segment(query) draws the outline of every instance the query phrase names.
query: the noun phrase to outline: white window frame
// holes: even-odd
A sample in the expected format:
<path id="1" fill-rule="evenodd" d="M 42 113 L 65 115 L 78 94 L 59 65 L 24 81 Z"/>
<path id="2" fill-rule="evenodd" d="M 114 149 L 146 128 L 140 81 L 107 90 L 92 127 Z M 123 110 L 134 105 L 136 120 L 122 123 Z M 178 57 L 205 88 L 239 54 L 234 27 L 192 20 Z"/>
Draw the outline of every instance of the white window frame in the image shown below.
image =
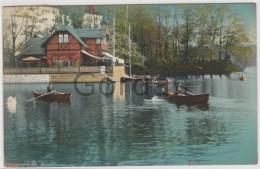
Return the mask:
<path id="1" fill-rule="evenodd" d="M 96 39 L 96 44 L 101 44 L 101 39 Z"/>
<path id="2" fill-rule="evenodd" d="M 63 34 L 59 34 L 59 43 L 64 43 L 64 38 Z"/>
<path id="3" fill-rule="evenodd" d="M 69 42 L 69 38 L 68 34 L 64 34 L 63 37 L 63 43 L 68 43 Z"/>

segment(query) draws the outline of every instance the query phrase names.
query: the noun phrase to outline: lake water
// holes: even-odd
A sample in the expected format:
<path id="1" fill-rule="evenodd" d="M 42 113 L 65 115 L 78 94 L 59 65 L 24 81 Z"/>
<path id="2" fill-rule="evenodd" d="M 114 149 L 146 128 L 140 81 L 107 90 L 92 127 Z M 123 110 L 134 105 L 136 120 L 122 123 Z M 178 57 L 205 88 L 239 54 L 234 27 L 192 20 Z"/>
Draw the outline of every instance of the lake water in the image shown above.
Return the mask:
<path id="1" fill-rule="evenodd" d="M 229 76 L 209 75 L 201 76 L 173 77 L 172 80 L 181 79 L 191 92 L 196 93 L 210 92 L 209 104 L 205 106 L 197 106 L 177 105 L 166 100 L 160 95 L 161 87 L 151 86 L 145 87 L 128 82 L 124 84 L 102 84 L 93 83 L 87 84 L 83 83 L 75 84 L 71 83 L 61 84 L 52 84 L 59 92 L 73 92 L 71 103 L 44 102 L 40 101 L 30 102 L 25 101 L 33 97 L 32 90 L 46 91 L 47 84 L 4 84 L 4 150 L 5 162 L 14 163 L 20 166 L 130 166 L 173 165 L 190 165 L 257 164 L 257 99 L 256 68 L 246 68 L 245 73 L 248 79 L 244 81 L 238 81 L 239 73 L 234 73 Z M 16 101 L 11 99 L 7 105 L 6 103 L 9 96 L 16 97 Z M 174 88 L 172 83 L 168 88 Z"/>

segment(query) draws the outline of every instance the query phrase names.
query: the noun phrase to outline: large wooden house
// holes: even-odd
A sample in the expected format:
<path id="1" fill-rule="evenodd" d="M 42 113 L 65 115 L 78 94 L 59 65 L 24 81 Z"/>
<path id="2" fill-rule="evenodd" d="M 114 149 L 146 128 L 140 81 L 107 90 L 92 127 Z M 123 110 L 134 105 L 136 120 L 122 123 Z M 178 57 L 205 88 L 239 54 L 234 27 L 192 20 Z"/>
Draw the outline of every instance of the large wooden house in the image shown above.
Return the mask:
<path id="1" fill-rule="evenodd" d="M 116 57 L 111 56 L 108 52 L 109 46 L 109 33 L 107 24 L 103 23 L 102 27 L 98 29 L 74 29 L 68 26 L 63 25 L 59 28 L 52 34 L 48 36 L 41 38 L 34 38 L 30 39 L 25 43 L 25 47 L 20 54 L 20 58 L 23 64 L 27 65 L 34 66 L 44 65 L 48 67 L 63 67 L 67 66 L 92 65 L 101 65 L 108 64 L 114 62 Z M 122 63 L 123 63 L 122 59 L 117 58 L 116 61 Z"/>

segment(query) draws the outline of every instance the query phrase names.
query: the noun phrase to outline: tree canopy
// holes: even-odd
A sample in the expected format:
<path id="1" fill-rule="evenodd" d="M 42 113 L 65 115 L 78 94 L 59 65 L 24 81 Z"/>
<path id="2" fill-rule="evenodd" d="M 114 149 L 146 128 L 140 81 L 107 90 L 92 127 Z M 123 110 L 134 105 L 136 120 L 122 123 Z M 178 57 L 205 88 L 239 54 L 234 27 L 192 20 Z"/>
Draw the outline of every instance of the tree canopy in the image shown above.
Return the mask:
<path id="1" fill-rule="evenodd" d="M 172 4 L 170 5 L 116 5 L 94 6 L 96 11 L 101 14 L 107 14 L 109 22 L 109 28 L 112 34 L 116 32 L 116 56 L 123 58 L 127 60 L 128 50 L 128 28 L 131 24 L 131 40 L 132 42 L 133 64 L 158 65 L 162 65 L 174 63 L 191 63 L 195 62 L 200 63 L 213 60 L 231 60 L 235 61 L 252 57 L 253 49 L 250 45 L 250 40 L 248 28 L 242 21 L 239 15 L 233 13 L 228 4 Z M 38 7 L 6 7 L 3 13 L 10 13 L 4 16 L 4 27 L 7 28 L 4 33 L 4 52 L 9 53 L 14 57 L 16 52 L 20 50 L 24 42 L 16 39 L 27 39 L 33 37 L 40 37 L 46 34 L 52 33 L 58 26 L 62 24 L 62 16 L 64 16 L 65 22 L 75 28 L 83 28 L 86 24 L 83 16 L 86 12 L 86 6 L 63 6 L 57 10 L 47 11 L 42 10 Z M 52 20 L 51 24 L 44 24 L 49 19 L 42 16 L 49 12 L 54 16 Z M 112 31 L 113 22 L 113 16 L 115 16 L 115 31 Z M 112 43 L 110 43 L 112 51 Z"/>

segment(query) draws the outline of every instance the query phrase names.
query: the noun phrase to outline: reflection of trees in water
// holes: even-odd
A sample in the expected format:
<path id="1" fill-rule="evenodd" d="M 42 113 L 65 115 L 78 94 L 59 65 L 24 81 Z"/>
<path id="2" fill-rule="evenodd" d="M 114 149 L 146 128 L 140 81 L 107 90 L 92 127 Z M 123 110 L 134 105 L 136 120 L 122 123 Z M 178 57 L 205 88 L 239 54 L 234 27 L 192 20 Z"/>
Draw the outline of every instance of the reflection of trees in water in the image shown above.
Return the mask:
<path id="1" fill-rule="evenodd" d="M 5 113 L 4 116 L 4 121 L 11 121 L 11 123 L 7 124 L 5 124 L 4 129 L 5 135 L 4 139 L 5 155 L 5 159 L 9 164 L 9 162 L 14 163 L 18 162 L 17 161 L 16 158 L 16 154 L 17 146 L 16 142 L 19 138 L 17 124 L 17 114 L 15 113 Z M 8 158 L 8 159 L 6 158 L 7 156 Z"/>
<path id="2" fill-rule="evenodd" d="M 55 162 L 63 164 L 70 164 L 74 162 L 72 161 L 77 161 L 79 156 L 82 156 L 84 152 L 78 151 L 79 150 L 80 150 L 81 143 L 79 139 L 78 140 L 79 134 L 79 130 L 77 124 L 74 123 L 75 117 L 72 116 L 75 115 L 71 113 L 71 109 L 70 105 L 53 103 L 50 106 L 51 111 L 49 120 L 50 120 L 52 125 L 46 127 L 54 129 L 49 132 L 53 131 L 52 132 L 52 137 L 53 137 L 50 143 L 49 147 L 52 148 L 51 152 L 53 152 L 52 157 L 50 158 L 55 158 Z"/>
<path id="3" fill-rule="evenodd" d="M 187 144 L 193 145 L 204 144 L 212 144 L 217 146 L 225 142 L 227 137 L 224 132 L 225 132 L 226 128 L 223 122 L 207 118 L 203 118 L 199 119 L 192 117 L 187 117 L 186 119 L 187 127 L 186 132 Z"/>
<path id="4" fill-rule="evenodd" d="M 127 137 L 127 132 L 124 130 L 127 128 L 128 120 L 128 114 L 119 110 L 124 110 L 124 100 L 112 100 L 113 96 L 106 96 L 102 95 L 100 100 L 102 107 L 100 111 L 96 115 L 94 120 L 95 122 L 92 127 L 96 131 L 91 136 L 90 140 L 96 144 L 91 144 L 95 147 L 97 155 L 90 152 L 86 154 L 89 157 L 96 157 L 95 160 L 91 159 L 86 164 L 95 166 L 93 165 L 115 166 L 120 161 L 126 157 L 125 153 L 126 153 L 125 149 L 121 149 L 124 147 L 129 147 L 125 141 L 125 137 Z M 109 97 L 110 99 L 106 99 Z M 122 101 L 123 103 L 119 103 Z"/>

